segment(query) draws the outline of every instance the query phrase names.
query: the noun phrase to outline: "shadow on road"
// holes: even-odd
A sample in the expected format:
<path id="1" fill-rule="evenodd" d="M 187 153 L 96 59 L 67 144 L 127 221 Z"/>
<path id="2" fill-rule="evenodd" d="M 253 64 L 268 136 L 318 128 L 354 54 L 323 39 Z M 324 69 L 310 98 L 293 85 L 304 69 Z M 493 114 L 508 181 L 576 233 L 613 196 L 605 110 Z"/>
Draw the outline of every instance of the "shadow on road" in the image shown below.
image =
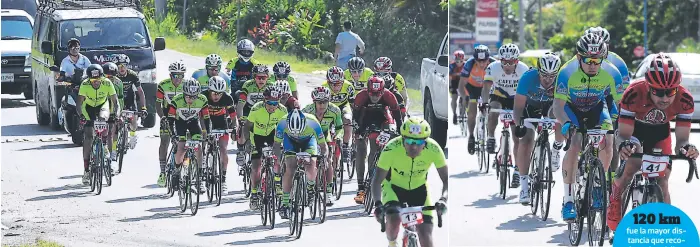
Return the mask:
<path id="1" fill-rule="evenodd" d="M 468 178 L 478 176 L 487 175 L 486 173 L 482 173 L 479 171 L 473 170 L 469 170 L 471 171 L 466 171 L 462 173 L 449 176 L 449 178 L 453 178 L 460 179 Z"/>
<path id="2" fill-rule="evenodd" d="M 70 184 L 58 187 L 53 187 L 42 189 L 41 189 L 38 191 L 45 192 L 55 192 L 69 190 L 74 190 L 88 188 L 88 185 L 83 185 L 82 183 L 80 184 Z"/>
<path id="3" fill-rule="evenodd" d="M 362 205 L 351 205 L 353 206 L 338 207 L 334 207 L 326 209 L 327 213 L 340 212 L 350 210 L 356 210 L 358 211 L 364 209 L 364 206 Z"/>
<path id="4" fill-rule="evenodd" d="M 490 198 L 486 199 L 480 199 L 476 201 L 471 204 L 465 206 L 469 207 L 484 208 L 492 208 L 496 206 L 501 205 L 508 204 L 507 202 L 516 198 L 517 196 L 518 195 L 513 195 L 507 196 L 504 201 L 498 193 L 497 192 L 496 194 L 494 194 L 490 195 Z"/>
<path id="5" fill-rule="evenodd" d="M 74 191 L 72 192 L 68 192 L 68 193 L 52 195 L 40 196 L 28 199 L 25 201 L 39 201 L 48 200 L 61 199 L 74 198 L 85 197 L 91 194 L 91 192 L 87 191 Z"/>
<path id="6" fill-rule="evenodd" d="M 242 226 L 229 229 L 225 230 L 214 231 L 208 232 L 203 232 L 197 233 L 194 235 L 201 236 L 209 237 L 212 236 L 216 236 L 225 234 L 248 233 L 258 232 L 263 231 L 269 230 L 270 226 L 256 225 L 254 226 Z M 280 224 L 276 224 L 275 227 L 277 228 L 284 227 L 288 227 L 288 220 L 287 222 Z M 261 222 L 257 222 L 258 224 Z"/>
<path id="7" fill-rule="evenodd" d="M 553 244 L 557 244 L 557 246 L 570 246 L 569 234 L 569 230 L 562 230 L 564 231 L 559 234 L 551 236 L 551 238 L 547 243 Z M 579 241 L 579 246 L 583 246 L 588 245 L 588 236 L 586 228 L 585 227 L 581 230 L 583 230 L 580 242 Z M 609 240 L 605 240 L 606 242 Z"/>
<path id="8" fill-rule="evenodd" d="M 129 202 L 146 200 L 165 199 L 169 198 L 169 197 L 163 194 L 151 194 L 151 195 L 126 198 L 110 200 L 104 202 L 111 203 L 116 203 Z"/>
<path id="9" fill-rule="evenodd" d="M 156 184 L 149 184 L 151 185 L 147 185 L 140 187 L 143 188 L 152 189 L 156 189 L 163 188 Z"/>
<path id="10" fill-rule="evenodd" d="M 171 207 L 166 207 L 156 208 L 152 208 L 145 211 L 152 212 L 159 212 L 172 211 L 179 210 L 179 206 L 173 206 Z"/>
<path id="11" fill-rule="evenodd" d="M 63 176 L 58 178 L 61 179 L 71 179 L 82 178 L 82 175 L 78 174 L 77 175 Z"/>
<path id="12" fill-rule="evenodd" d="M 242 216 L 247 216 L 256 215 L 260 214 L 260 212 L 255 210 L 247 210 L 243 211 L 225 214 L 221 214 L 213 216 L 215 218 L 230 218 Z"/>
<path id="13" fill-rule="evenodd" d="M 527 213 L 509 221 L 501 224 L 495 229 L 502 230 L 512 230 L 516 232 L 531 232 L 536 231 L 541 228 L 557 227 L 566 226 L 566 223 L 559 223 L 551 219 L 547 219 L 547 221 L 542 221 L 539 217 L 535 216 L 534 217 L 531 213 Z"/>
<path id="14" fill-rule="evenodd" d="M 52 130 L 48 127 L 38 125 L 38 124 L 33 123 L 31 124 L 27 124 L 5 125 L 1 126 L 0 129 L 3 137 L 14 136 L 31 136 L 46 135 L 65 134 L 65 131 L 60 131 Z"/>
<path id="15" fill-rule="evenodd" d="M 291 236 L 286 235 L 283 235 L 279 236 L 268 236 L 262 239 L 248 240 L 244 240 L 227 243 L 226 245 L 246 245 L 262 243 L 288 242 L 291 241 L 295 239 Z"/>
<path id="16" fill-rule="evenodd" d="M 78 148 L 82 148 L 80 147 L 76 147 L 74 144 L 70 143 L 61 143 L 59 144 L 55 144 L 45 145 L 37 147 L 27 148 L 23 149 L 19 149 L 18 151 L 22 151 L 39 150 L 58 149 Z"/>
<path id="17" fill-rule="evenodd" d="M 180 218 L 190 216 L 189 210 L 181 214 L 179 210 L 178 211 L 170 212 L 159 212 L 149 216 L 145 216 L 133 218 L 128 218 L 117 220 L 120 222 L 135 222 L 147 220 L 152 220 L 170 218 L 170 219 L 175 218 Z"/>
<path id="18" fill-rule="evenodd" d="M 363 212 L 355 211 L 357 212 L 352 212 L 343 214 L 333 215 L 329 215 L 326 217 L 326 221 L 336 220 L 347 219 L 355 218 L 368 217 L 367 214 L 368 213 Z M 316 221 L 319 221 L 318 214 L 317 217 Z"/>
<path id="19" fill-rule="evenodd" d="M 2 98 L 0 104 L 1 104 L 3 109 L 6 108 L 17 108 L 24 107 L 35 106 L 35 104 L 33 100 L 27 100 L 23 98 L 10 99 L 6 98 Z"/>

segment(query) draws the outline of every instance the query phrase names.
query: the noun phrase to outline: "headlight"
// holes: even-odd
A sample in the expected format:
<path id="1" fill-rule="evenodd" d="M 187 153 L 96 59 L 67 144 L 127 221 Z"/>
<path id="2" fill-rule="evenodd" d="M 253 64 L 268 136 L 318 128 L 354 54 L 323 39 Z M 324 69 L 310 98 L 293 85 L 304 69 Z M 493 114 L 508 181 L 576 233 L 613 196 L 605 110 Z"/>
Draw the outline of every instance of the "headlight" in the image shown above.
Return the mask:
<path id="1" fill-rule="evenodd" d="M 27 67 L 31 67 L 32 65 L 31 59 L 32 59 L 31 55 L 26 55 L 25 57 L 25 61 L 24 66 Z"/>
<path id="2" fill-rule="evenodd" d="M 154 69 L 147 69 L 149 70 L 144 70 L 139 72 L 138 75 L 139 79 L 141 83 L 156 83 L 156 70 Z"/>

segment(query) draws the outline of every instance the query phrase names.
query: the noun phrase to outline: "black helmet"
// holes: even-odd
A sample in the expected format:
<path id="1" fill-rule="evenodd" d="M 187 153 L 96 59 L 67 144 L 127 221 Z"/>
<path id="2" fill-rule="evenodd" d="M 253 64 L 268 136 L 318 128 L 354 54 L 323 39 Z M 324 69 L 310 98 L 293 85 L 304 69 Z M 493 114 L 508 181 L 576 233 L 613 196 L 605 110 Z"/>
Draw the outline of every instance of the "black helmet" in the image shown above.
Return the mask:
<path id="1" fill-rule="evenodd" d="M 360 57 L 354 57 L 349 60 L 347 65 L 349 70 L 355 70 L 353 71 L 363 70 L 365 67 L 365 61 Z"/>
<path id="2" fill-rule="evenodd" d="M 67 47 L 70 48 L 76 46 L 80 46 L 80 42 L 79 40 L 75 38 L 71 38 L 67 43 Z"/>
<path id="3" fill-rule="evenodd" d="M 113 76 L 117 74 L 118 68 L 116 64 L 112 62 L 107 62 L 102 65 L 103 72 L 107 75 L 111 75 Z"/>
<path id="4" fill-rule="evenodd" d="M 99 78 L 103 76 L 103 67 L 97 64 L 90 64 L 86 70 L 86 75 L 90 78 Z"/>

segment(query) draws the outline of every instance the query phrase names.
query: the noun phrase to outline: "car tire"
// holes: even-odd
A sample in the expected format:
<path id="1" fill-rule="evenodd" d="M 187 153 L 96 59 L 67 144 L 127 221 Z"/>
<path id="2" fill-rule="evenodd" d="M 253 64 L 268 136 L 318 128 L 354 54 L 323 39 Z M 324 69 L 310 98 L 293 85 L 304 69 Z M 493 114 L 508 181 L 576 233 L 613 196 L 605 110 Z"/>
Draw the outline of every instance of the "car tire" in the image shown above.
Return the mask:
<path id="1" fill-rule="evenodd" d="M 50 125 L 53 130 L 62 130 L 63 128 L 64 127 L 60 125 L 58 118 L 58 109 L 54 109 L 54 105 L 52 101 L 56 100 L 53 95 L 52 96 L 49 89 L 49 105 L 50 113 L 49 111 L 50 117 Z"/>
<path id="2" fill-rule="evenodd" d="M 447 136 L 447 121 L 440 120 L 434 113 L 431 96 L 429 91 L 426 91 L 426 95 L 424 97 L 424 116 L 430 125 L 432 130 L 431 134 L 431 138 L 433 138 L 444 150 L 446 146 Z"/>
<path id="3" fill-rule="evenodd" d="M 45 126 L 49 124 L 50 122 L 50 114 L 43 112 L 41 108 L 40 103 L 39 101 L 35 100 L 35 108 L 37 121 L 39 125 Z M 38 98 L 38 90 L 35 86 L 34 89 L 34 98 Z"/>
<path id="4" fill-rule="evenodd" d="M 149 113 L 146 118 L 143 118 L 142 121 L 142 126 L 146 128 L 151 128 L 155 126 L 156 120 L 156 114 L 154 113 Z"/>
<path id="5" fill-rule="evenodd" d="M 23 94 L 25 98 L 25 99 L 30 100 L 34 99 L 34 91 L 31 83 L 30 85 L 26 85 L 28 86 L 24 88 Z"/>

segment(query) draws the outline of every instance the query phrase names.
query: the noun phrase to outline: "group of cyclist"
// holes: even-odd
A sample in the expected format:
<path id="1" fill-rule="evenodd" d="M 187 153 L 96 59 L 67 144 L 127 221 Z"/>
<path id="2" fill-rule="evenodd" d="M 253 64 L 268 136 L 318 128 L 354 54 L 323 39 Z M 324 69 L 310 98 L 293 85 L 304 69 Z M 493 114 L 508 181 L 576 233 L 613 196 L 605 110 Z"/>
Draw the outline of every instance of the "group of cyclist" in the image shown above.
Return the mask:
<path id="1" fill-rule="evenodd" d="M 536 125 L 523 122 L 525 118 L 550 118 L 558 120 L 555 126 L 555 140 L 552 145 L 551 161 L 552 171 L 560 169 L 560 153 L 566 140 L 570 138 L 571 147 L 566 151 L 563 160 L 564 195 L 562 209 L 562 218 L 569 223 L 577 218 L 574 202 L 574 186 L 576 182 L 577 164 L 581 149 L 581 135 L 574 132 L 577 128 L 615 130 L 617 134 L 607 134 L 601 144 L 600 159 L 606 172 L 609 168 L 614 176 L 607 213 L 607 224 L 613 232 L 622 218 L 621 196 L 642 163 L 640 158 L 630 157 L 634 153 L 652 154 L 654 149 L 661 149 L 663 155 L 672 155 L 673 150 L 694 160 L 699 156 L 696 147 L 689 143 L 690 125 L 694 108 L 692 95 L 681 84 L 681 70 L 669 55 L 662 53 L 654 54 L 643 77 L 630 83 L 629 71 L 624 61 L 616 54 L 609 51 L 610 33 L 602 27 L 594 27 L 585 31 L 584 35 L 577 41 L 575 57 L 564 63 L 557 54 L 547 52 L 537 60 L 537 66 L 530 68 L 518 59 L 520 50 L 513 44 L 506 44 L 498 49 L 499 61 L 490 56 L 488 47 L 481 45 L 475 47 L 473 57 L 465 61 L 465 53 L 459 50 L 454 53 L 455 61 L 450 64 L 450 92 L 452 97 L 453 123 L 465 121 L 457 110 L 458 94 L 463 107 L 469 99 L 466 119 L 468 127 L 468 150 L 471 155 L 476 151 L 474 129 L 478 107 L 482 115 L 487 113 L 486 109 L 504 109 L 513 110 L 513 138 L 516 169 L 513 176 L 511 188 L 521 187 L 519 201 L 525 205 L 530 204 L 529 167 Z M 493 132 L 497 124 L 497 114 L 488 118 L 487 152 L 494 153 L 495 143 Z M 659 182 L 663 192 L 664 202 L 670 203 L 668 180 L 670 176 L 669 171 Z M 593 207 L 602 209 L 605 192 L 593 188 Z M 672 150 L 670 122 L 676 120 L 676 146 Z M 480 96 L 484 103 L 476 106 Z"/>
<path id="2" fill-rule="evenodd" d="M 386 211 L 383 205 L 399 207 L 405 201 L 411 206 L 431 205 L 426 186 L 427 172 L 434 163 L 443 181 L 443 192 L 439 204 L 443 210 L 447 196 L 447 167 L 442 149 L 430 138 L 431 128 L 425 120 L 408 116 L 406 110 L 408 102 L 406 84 L 402 76 L 392 70 L 392 61 L 387 57 L 379 57 L 374 63 L 374 71 L 367 67 L 363 59 L 357 56 L 349 60 L 347 71 L 335 66 L 327 71 L 325 83 L 311 91 L 312 103 L 304 106 L 298 101 L 297 83 L 291 74 L 291 66 L 283 61 L 274 64 L 271 77 L 268 67 L 253 60 L 254 44 L 246 38 L 237 43 L 238 57 L 229 62 L 225 72 L 221 71 L 223 60 L 217 53 L 206 56 L 205 68 L 194 72 L 191 77 L 185 76 L 187 69 L 184 63 L 177 61 L 168 65 L 169 77 L 158 84 L 156 96 L 156 111 L 160 121 L 159 173 L 157 184 L 162 187 L 166 184 L 167 153 L 170 143 L 177 143 L 174 164 L 173 184 L 178 184 L 180 168 L 185 160 L 185 144 L 186 140 L 203 141 L 211 130 L 231 130 L 231 141 L 237 144 L 238 154 L 236 158 L 241 176 L 247 163 L 244 153 L 251 152 L 251 188 L 250 209 L 259 209 L 261 196 L 259 192 L 262 148 L 273 147 L 275 158 L 274 171 L 275 191 L 283 198 L 279 216 L 284 219 L 289 218 L 289 197 L 292 185 L 292 177 L 297 165 L 295 154 L 305 152 L 312 155 L 311 165 L 305 169 L 309 183 L 307 187 L 310 191 L 315 187 L 317 161 L 332 164 L 325 175 L 331 181 L 339 159 L 347 163 L 356 160 L 358 191 L 354 199 L 359 205 L 364 202 L 368 183 L 379 183 L 372 186 L 377 215 Z M 115 62 L 89 65 L 86 71 L 88 77 L 80 85 L 78 101 L 82 123 L 86 131 L 83 156 L 85 162 L 83 183 L 88 184 L 90 179 L 89 166 L 92 136 L 92 121 L 101 118 L 113 124 L 122 109 L 146 113 L 145 98 L 136 72 L 127 68 L 130 58 L 120 55 Z M 222 190 L 226 190 L 229 132 L 218 139 L 222 179 Z M 383 130 L 395 133 L 382 151 L 377 143 L 377 134 Z M 431 223 L 431 215 L 427 210 L 424 225 L 419 230 L 420 236 L 431 243 L 428 227 Z M 136 118 L 131 124 L 129 145 L 133 150 L 136 140 Z M 338 143 L 341 153 L 340 157 L 331 155 L 327 143 Z M 366 171 L 372 172 L 376 163 L 376 181 L 364 181 Z M 396 245 L 397 230 L 387 232 L 391 247 Z M 111 138 L 110 156 L 114 161 L 117 140 Z M 398 229 L 397 218 L 390 218 L 389 226 Z M 351 158 L 351 141 L 357 146 L 355 157 Z M 195 184 L 199 193 L 204 193 L 205 184 Z M 287 171 L 282 175 L 279 163 L 283 160 Z M 197 160 L 202 161 L 202 148 L 197 150 Z M 365 170 L 365 159 L 368 155 L 370 167 Z M 328 184 L 326 189 L 330 194 L 334 185 Z M 326 205 L 333 205 L 333 200 L 329 196 Z M 382 152 L 378 160 L 374 160 L 376 152 Z M 198 165 L 204 174 L 203 161 Z M 116 132 L 111 124 L 111 137 Z M 392 186 L 382 186 L 384 182 Z"/>

